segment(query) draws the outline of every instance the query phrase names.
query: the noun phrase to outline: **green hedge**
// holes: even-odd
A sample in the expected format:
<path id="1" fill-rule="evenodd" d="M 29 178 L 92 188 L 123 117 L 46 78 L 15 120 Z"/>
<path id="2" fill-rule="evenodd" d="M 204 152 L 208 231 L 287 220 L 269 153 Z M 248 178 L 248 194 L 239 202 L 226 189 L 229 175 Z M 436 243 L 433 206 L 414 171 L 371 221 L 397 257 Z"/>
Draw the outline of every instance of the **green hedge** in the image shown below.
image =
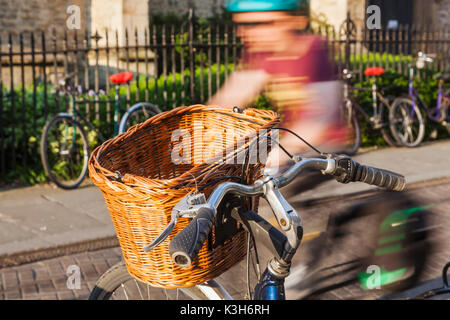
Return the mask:
<path id="1" fill-rule="evenodd" d="M 39 148 L 40 138 L 45 122 L 58 112 L 65 111 L 65 97 L 57 94 L 52 86 L 47 85 L 47 106 L 44 106 L 45 89 L 43 83 L 39 83 L 35 88 L 29 86 L 25 88 L 25 109 L 22 108 L 22 88 L 15 88 L 14 93 L 14 117 L 11 117 L 11 109 L 10 92 L 3 87 L 2 121 L 3 139 L 2 145 L 6 156 L 7 174 L 0 180 L 7 183 L 18 182 L 25 184 L 41 183 L 45 181 L 45 175 L 40 161 Z M 208 91 L 208 76 L 211 71 L 211 89 L 213 94 L 216 90 L 216 76 L 220 77 L 220 85 L 225 81 L 225 68 L 232 72 L 233 64 L 228 65 L 212 66 L 210 71 L 206 68 L 195 68 L 195 100 L 190 95 L 190 74 L 188 69 L 184 74 L 184 88 L 182 84 L 182 74 L 176 73 L 174 83 L 172 74 L 168 74 L 166 80 L 162 76 L 157 79 L 158 92 L 156 96 L 155 82 L 153 78 L 147 80 L 144 76 L 140 76 L 138 80 L 131 83 L 128 90 L 126 86 L 120 86 L 120 95 L 126 96 L 129 89 L 130 105 L 140 101 L 145 101 L 146 93 L 149 97 L 149 102 L 158 104 L 162 110 L 170 110 L 174 102 L 171 95 L 175 84 L 176 97 L 175 106 L 183 106 L 181 94 L 184 90 L 185 104 L 189 105 L 194 101 L 200 101 L 200 84 L 203 71 L 203 87 L 205 100 L 207 99 Z M 399 87 L 385 93 L 395 96 L 407 93 L 408 81 L 406 77 L 393 72 L 387 72 L 378 80 L 380 87 L 396 83 Z M 105 137 L 110 137 L 113 129 L 113 124 L 107 122 L 107 103 L 99 103 L 99 122 L 95 117 L 95 108 L 93 104 L 89 107 L 92 122 L 99 127 Z M 437 92 L 437 81 L 431 79 L 426 81 L 416 80 L 416 87 L 427 104 L 434 105 Z M 380 135 L 370 131 L 362 122 L 363 132 L 363 147 L 376 145 L 383 146 L 384 142 Z M 363 108 L 371 112 L 371 97 L 369 92 L 359 92 L 356 98 Z M 262 94 L 256 99 L 254 106 L 258 108 L 271 108 L 270 101 Z M 16 169 L 8 168 L 13 150 L 15 150 L 16 158 Z M 353 85 L 370 88 L 370 82 L 361 80 Z M 115 93 L 113 88 L 107 95 L 100 98 L 114 98 Z M 36 95 L 36 108 L 33 107 L 33 93 L 35 89 Z M 121 114 L 126 110 L 126 104 L 121 102 Z M 110 118 L 113 119 L 114 105 L 110 107 Z M 94 145 L 97 137 L 90 135 L 90 141 Z M 85 106 L 80 106 L 82 113 L 86 114 Z M 446 135 L 445 129 L 439 133 L 442 137 Z M 166 87 L 166 94 L 160 89 Z M 164 99 L 165 94 L 167 98 L 166 104 Z M 46 112 L 48 117 L 43 117 Z M 14 140 L 12 134 L 14 130 Z"/>
<path id="2" fill-rule="evenodd" d="M 1 119 L 3 139 L 0 139 L 0 148 L 3 148 L 6 160 L 6 177 L 0 177 L 0 183 L 12 183 L 31 184 L 45 182 L 45 176 L 39 155 L 39 146 L 42 130 L 48 120 L 52 118 L 56 113 L 65 111 L 68 102 L 68 98 L 56 92 L 55 88 L 49 84 L 45 86 L 41 81 L 35 88 L 31 85 L 22 90 L 21 85 L 12 92 L 3 86 L 2 91 Z M 175 73 L 175 82 L 173 76 L 170 72 L 166 78 L 160 76 L 155 83 L 155 79 L 142 76 L 128 86 L 120 86 L 121 103 L 120 111 L 121 115 L 128 109 L 124 97 L 129 96 L 129 106 L 141 101 L 146 101 L 145 96 L 149 97 L 148 101 L 157 104 L 163 110 L 169 110 L 174 106 L 183 106 L 182 91 L 184 91 L 184 104 L 189 105 L 196 101 L 201 101 L 200 83 L 203 75 L 203 96 L 207 100 L 208 90 L 208 82 L 210 77 L 212 94 L 217 90 L 217 76 L 221 85 L 225 80 L 225 71 L 228 67 L 228 73 L 232 72 L 233 64 L 226 65 L 213 65 L 209 68 L 195 68 L 195 98 L 191 97 L 190 90 L 190 73 L 188 69 L 184 71 L 184 87 L 181 73 Z M 97 126 L 105 137 L 111 137 L 113 130 L 113 122 L 107 123 L 108 115 L 107 103 L 98 103 L 98 121 L 95 112 L 95 104 L 93 103 L 88 106 L 91 121 Z M 115 91 L 113 87 L 108 94 L 99 97 L 99 99 L 114 99 Z M 79 109 L 83 115 L 87 116 L 86 105 L 79 105 Z M 113 119 L 115 105 L 111 104 L 109 113 L 110 119 Z M 14 149 L 16 167 L 12 169 L 12 159 Z M 90 135 L 90 140 L 93 145 L 97 140 L 95 136 Z M 175 104 L 172 95 L 175 86 L 176 98 Z M 24 90 L 24 96 L 24 105 L 22 101 L 22 94 Z M 11 105 L 14 105 L 13 115 L 11 111 Z M 86 98 L 88 95 L 83 95 L 79 98 Z M 36 104 L 34 108 L 34 92 Z"/>

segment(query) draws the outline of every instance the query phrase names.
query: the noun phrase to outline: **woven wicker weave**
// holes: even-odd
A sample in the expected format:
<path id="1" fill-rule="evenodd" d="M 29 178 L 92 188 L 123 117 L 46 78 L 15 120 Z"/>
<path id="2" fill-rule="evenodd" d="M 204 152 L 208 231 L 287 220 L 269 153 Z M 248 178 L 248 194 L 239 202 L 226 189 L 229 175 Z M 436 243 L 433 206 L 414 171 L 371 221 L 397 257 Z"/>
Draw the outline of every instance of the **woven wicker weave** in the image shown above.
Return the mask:
<path id="1" fill-rule="evenodd" d="M 159 114 L 148 120 L 131 128 L 126 132 L 106 142 L 94 150 L 89 161 L 90 177 L 102 192 L 116 230 L 123 256 L 130 274 L 137 279 L 157 287 L 170 288 L 189 287 L 206 281 L 218 276 L 241 260 L 246 255 L 246 235 L 242 228 L 222 244 L 213 248 L 208 243 L 204 245 L 190 268 L 183 269 L 173 264 L 168 252 L 169 241 L 190 222 L 190 218 L 180 218 L 175 228 L 166 240 L 148 253 L 143 252 L 142 247 L 152 242 L 169 223 L 173 206 L 187 194 L 199 188 L 208 196 L 217 185 L 225 181 L 224 177 L 242 175 L 243 165 L 202 159 L 201 155 L 207 155 L 214 149 L 221 159 L 242 144 L 237 140 L 245 142 L 242 148 L 248 147 L 253 135 L 259 130 L 270 128 L 278 122 L 278 115 L 272 111 L 248 109 L 241 113 L 235 113 L 230 108 L 212 107 L 196 105 L 188 107 L 181 107 Z M 183 140 L 187 131 L 192 138 L 200 132 L 202 139 L 191 139 L 190 143 L 183 145 L 182 139 L 177 146 L 189 146 L 190 155 L 179 152 L 175 154 L 194 163 L 173 163 L 173 154 L 176 149 L 173 133 L 182 128 Z M 261 174 L 262 165 L 257 163 L 247 165 L 247 183 L 253 183 Z M 257 202 L 254 198 L 249 204 L 255 209 Z M 219 178 L 223 179 L 214 183 Z"/>

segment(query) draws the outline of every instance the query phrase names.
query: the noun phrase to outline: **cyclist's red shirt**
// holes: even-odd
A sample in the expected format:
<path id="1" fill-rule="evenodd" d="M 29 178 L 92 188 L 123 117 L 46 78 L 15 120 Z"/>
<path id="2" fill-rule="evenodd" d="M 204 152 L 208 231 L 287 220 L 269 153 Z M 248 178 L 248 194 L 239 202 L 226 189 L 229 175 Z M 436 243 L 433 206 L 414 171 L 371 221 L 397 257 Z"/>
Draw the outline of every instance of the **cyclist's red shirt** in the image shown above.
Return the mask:
<path id="1" fill-rule="evenodd" d="M 271 82 L 268 86 L 266 93 L 269 98 L 275 105 L 281 114 L 282 126 L 289 127 L 299 119 L 311 121 L 322 121 L 326 113 L 332 112 L 332 110 L 325 110 L 323 106 L 313 105 L 307 103 L 309 95 L 307 85 L 316 82 L 325 82 L 335 80 L 333 67 L 329 60 L 327 46 L 326 42 L 320 36 L 308 35 L 299 35 L 295 44 L 292 44 L 299 50 L 292 50 L 299 53 L 288 56 L 286 55 L 278 55 L 275 53 L 249 53 L 244 51 L 243 60 L 245 69 L 256 70 L 263 70 L 272 76 Z M 337 127 L 332 125 L 333 129 L 328 133 L 335 135 Z M 302 43 L 310 43 L 309 49 L 305 49 Z"/>

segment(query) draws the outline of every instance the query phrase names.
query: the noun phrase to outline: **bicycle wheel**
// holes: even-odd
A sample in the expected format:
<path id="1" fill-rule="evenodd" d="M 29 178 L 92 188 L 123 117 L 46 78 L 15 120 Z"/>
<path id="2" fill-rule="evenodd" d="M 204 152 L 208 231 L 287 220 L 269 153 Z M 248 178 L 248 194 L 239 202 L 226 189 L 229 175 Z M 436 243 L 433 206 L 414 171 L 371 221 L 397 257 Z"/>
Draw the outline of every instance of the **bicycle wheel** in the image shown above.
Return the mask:
<path id="1" fill-rule="evenodd" d="M 73 189 L 78 187 L 84 179 L 88 169 L 89 147 L 87 135 L 80 124 L 74 120 L 72 116 L 68 114 L 61 114 L 54 117 L 45 127 L 42 134 L 40 147 L 42 163 L 45 171 L 50 180 L 63 189 Z"/>
<path id="2" fill-rule="evenodd" d="M 374 250 L 366 259 L 362 270 L 358 275 L 362 289 L 372 289 L 367 285 L 375 279 L 379 287 L 391 292 L 397 292 L 402 291 L 415 285 L 423 271 L 430 249 L 429 235 L 427 230 L 429 226 L 428 218 L 430 215 L 429 206 L 421 204 L 412 199 L 409 195 L 386 192 L 379 197 L 359 208 L 366 213 L 375 212 L 377 219 L 376 236 L 373 243 Z M 373 274 L 367 271 L 370 266 L 375 266 L 379 268 L 379 275 L 378 280 L 373 278 Z"/>
<path id="3" fill-rule="evenodd" d="M 141 123 L 159 113 L 162 111 L 155 105 L 150 103 L 145 102 L 143 103 L 139 103 L 132 106 L 124 115 L 121 120 L 119 127 L 119 133 L 122 133 L 126 131 L 131 127 L 139 123 Z"/>
<path id="4" fill-rule="evenodd" d="M 429 253 L 429 243 L 427 230 L 429 213 L 428 207 L 417 203 L 408 195 L 389 192 L 385 192 L 368 200 L 355 205 L 348 210 L 330 215 L 326 229 L 313 239 L 306 247 L 305 263 L 298 273 L 301 280 L 290 283 L 287 287 L 302 298 L 309 297 L 342 287 L 357 282 L 362 289 L 361 294 L 366 290 L 377 289 L 382 289 L 388 292 L 398 292 L 414 286 L 421 275 Z M 376 268 L 378 273 L 373 276 Z"/>
<path id="5" fill-rule="evenodd" d="M 395 99 L 392 105 L 389 115 L 390 130 L 397 142 L 408 147 L 417 147 L 423 140 L 425 132 L 425 128 L 424 119 L 421 111 L 418 106 L 413 106 L 413 103 L 411 99 L 403 97 Z"/>
<path id="6" fill-rule="evenodd" d="M 382 109 L 381 122 L 382 124 L 380 128 L 380 132 L 384 140 L 387 144 L 388 145 L 392 147 L 397 147 L 401 145 L 397 140 L 392 134 L 390 130 L 389 124 L 389 118 L 391 107 L 382 102 L 379 103 L 378 110 Z"/>
<path id="7" fill-rule="evenodd" d="M 353 106 L 354 102 L 348 101 L 343 103 L 341 107 L 341 117 L 343 126 L 348 129 L 349 134 L 348 136 L 342 153 L 349 155 L 354 155 L 360 147 L 361 141 L 361 133 L 359 124 L 354 107 Z"/>
<path id="8" fill-rule="evenodd" d="M 211 294 L 212 287 L 208 286 L 208 290 L 206 294 L 197 286 L 189 288 L 169 289 L 157 288 L 141 282 L 133 278 L 128 272 L 124 262 L 119 262 L 104 273 L 97 282 L 90 295 L 88 300 L 176 300 L 208 300 L 212 298 L 223 298 L 219 295 Z"/>

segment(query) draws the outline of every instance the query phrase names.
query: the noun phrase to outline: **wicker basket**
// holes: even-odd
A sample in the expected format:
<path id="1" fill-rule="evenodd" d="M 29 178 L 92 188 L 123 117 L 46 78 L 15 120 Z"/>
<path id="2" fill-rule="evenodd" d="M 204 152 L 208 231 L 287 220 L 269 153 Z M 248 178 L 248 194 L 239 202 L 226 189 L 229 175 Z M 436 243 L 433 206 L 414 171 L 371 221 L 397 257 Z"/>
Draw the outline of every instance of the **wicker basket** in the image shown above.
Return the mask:
<path id="1" fill-rule="evenodd" d="M 241 260 L 246 255 L 246 235 L 242 228 L 237 226 L 237 231 L 218 246 L 211 246 L 215 236 L 215 228 L 211 236 L 201 250 L 190 268 L 184 269 L 173 264 L 168 252 L 169 241 L 190 222 L 190 218 L 180 218 L 175 228 L 168 238 L 147 254 L 142 250 L 143 246 L 152 242 L 170 222 L 172 208 L 185 195 L 201 187 L 207 197 L 220 182 L 228 181 L 223 177 L 242 176 L 243 164 L 234 164 L 223 160 L 225 155 L 233 154 L 232 150 L 248 147 L 258 130 L 267 129 L 278 123 L 278 115 L 272 111 L 248 109 L 241 113 L 233 112 L 230 108 L 212 107 L 196 105 L 188 107 L 181 107 L 159 114 L 148 120 L 131 128 L 126 132 L 106 142 L 94 150 L 89 161 L 90 177 L 102 192 L 116 230 L 124 259 L 130 274 L 137 279 L 154 286 L 168 289 L 194 286 L 218 276 Z M 246 183 L 253 183 L 261 174 L 262 165 L 258 163 L 250 164 L 246 163 Z M 254 200 L 248 203 L 254 210 L 258 203 Z M 185 139 L 199 135 L 201 139 Z M 181 132 L 182 139 L 176 135 Z M 207 152 L 215 149 L 215 153 Z"/>

